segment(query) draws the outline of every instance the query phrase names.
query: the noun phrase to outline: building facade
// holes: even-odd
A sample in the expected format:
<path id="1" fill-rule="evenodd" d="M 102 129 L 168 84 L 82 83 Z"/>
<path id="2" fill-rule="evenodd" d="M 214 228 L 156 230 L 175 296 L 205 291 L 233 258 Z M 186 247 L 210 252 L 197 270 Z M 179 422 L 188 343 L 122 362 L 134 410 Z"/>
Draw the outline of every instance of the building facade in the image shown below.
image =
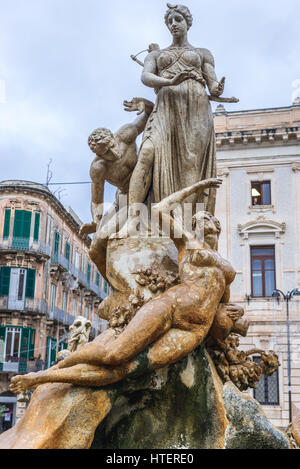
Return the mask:
<path id="1" fill-rule="evenodd" d="M 0 184 L 0 405 L 6 406 L 5 416 L 0 421 L 0 432 L 6 430 L 15 423 L 17 417 L 16 413 L 17 399 L 9 390 L 9 381 L 13 375 L 31 372 L 50 367 L 55 363 L 56 353 L 67 346 L 68 328 L 79 314 L 91 320 L 92 326 L 91 339 L 107 327 L 105 322 L 98 319 L 97 308 L 108 292 L 107 282 L 101 277 L 93 263 L 89 259 L 88 251 L 91 239 L 79 236 L 80 221 L 72 209 L 64 207 L 54 195 L 43 185 L 24 181 L 5 181 Z"/>
<path id="2" fill-rule="evenodd" d="M 215 112 L 215 123 L 217 150 L 218 173 L 223 179 L 223 184 L 218 194 L 216 214 L 221 221 L 222 231 L 219 248 L 222 255 L 230 260 L 237 272 L 236 279 L 232 287 L 232 301 L 244 305 L 250 328 L 247 338 L 240 341 L 244 349 L 257 348 L 263 350 L 273 349 L 278 355 L 282 365 L 278 373 L 270 378 L 262 378 L 254 395 L 264 406 L 267 415 L 273 423 L 280 427 L 287 427 L 289 422 L 288 375 L 288 344 L 286 303 L 271 297 L 275 289 L 281 289 L 284 293 L 300 287 L 300 102 L 298 98 L 292 106 L 283 108 L 228 112 L 220 105 Z M 289 304 L 291 322 L 290 327 L 291 352 L 292 400 L 295 405 L 300 406 L 300 298 L 295 296 Z"/>

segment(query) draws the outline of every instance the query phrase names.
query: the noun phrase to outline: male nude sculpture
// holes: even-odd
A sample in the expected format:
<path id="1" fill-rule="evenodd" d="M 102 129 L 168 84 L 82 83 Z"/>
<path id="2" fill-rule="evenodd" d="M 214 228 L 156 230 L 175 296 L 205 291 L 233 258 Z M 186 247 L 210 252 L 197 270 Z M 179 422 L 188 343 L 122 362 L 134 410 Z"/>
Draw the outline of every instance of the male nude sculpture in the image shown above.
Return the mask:
<path id="1" fill-rule="evenodd" d="M 129 112 L 138 111 L 139 117 L 132 123 L 122 126 L 114 135 L 110 130 L 103 128 L 96 129 L 90 136 L 88 142 L 91 149 L 96 155 L 92 163 L 90 170 L 90 174 L 92 182 L 92 195 L 91 210 L 93 222 L 81 226 L 80 233 L 85 235 L 96 233 L 92 242 L 89 253 L 91 258 L 104 278 L 106 278 L 106 250 L 107 240 L 110 235 L 108 226 L 109 222 L 119 210 L 119 200 L 121 195 L 127 195 L 129 191 L 129 187 L 131 176 L 137 162 L 137 153 L 136 138 L 144 131 L 148 118 L 152 111 L 153 107 L 153 103 L 143 98 L 133 98 L 130 102 L 124 101 L 125 110 Z M 105 215 L 103 214 L 104 192 L 105 181 L 118 188 L 115 205 Z M 127 209 L 123 214 L 119 214 L 118 221 L 119 225 L 126 221 L 127 213 Z"/>

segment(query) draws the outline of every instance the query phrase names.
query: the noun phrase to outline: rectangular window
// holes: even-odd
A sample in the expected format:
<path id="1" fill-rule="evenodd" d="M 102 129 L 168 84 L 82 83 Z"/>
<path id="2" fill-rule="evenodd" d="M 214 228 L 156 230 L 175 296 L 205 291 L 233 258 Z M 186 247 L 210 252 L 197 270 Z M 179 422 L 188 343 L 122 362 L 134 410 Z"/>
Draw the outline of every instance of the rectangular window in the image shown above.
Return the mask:
<path id="1" fill-rule="evenodd" d="M 24 296 L 25 275 L 26 274 L 25 269 L 20 269 L 19 276 L 19 281 L 18 286 L 17 297 L 18 301 L 19 301 L 23 300 Z"/>
<path id="2" fill-rule="evenodd" d="M 37 242 L 38 242 L 39 238 L 40 219 L 40 213 L 36 212 L 35 214 L 34 231 L 34 241 Z"/>
<path id="3" fill-rule="evenodd" d="M 98 271 L 96 274 L 96 285 L 99 286 L 100 286 L 100 275 Z"/>
<path id="4" fill-rule="evenodd" d="M 13 235 L 13 248 L 21 250 L 29 248 L 29 244 L 31 225 L 31 220 L 32 212 L 20 210 L 15 210 L 14 226 Z"/>
<path id="5" fill-rule="evenodd" d="M 91 272 L 91 266 L 89 263 L 87 266 L 87 282 L 88 286 L 90 286 Z"/>
<path id="6" fill-rule="evenodd" d="M 54 257 L 58 257 L 59 250 L 60 236 L 59 232 L 55 232 L 54 243 L 54 249 L 53 254 L 54 252 Z"/>
<path id="7" fill-rule="evenodd" d="M 4 227 L 3 234 L 3 238 L 6 239 L 9 237 L 10 227 L 11 210 L 10 209 L 6 209 L 5 212 Z"/>
<path id="8" fill-rule="evenodd" d="M 0 269 L 0 297 L 7 296 L 9 296 L 10 285 L 11 269 L 11 268 L 6 266 L 2 266 Z"/>
<path id="9" fill-rule="evenodd" d="M 279 375 L 277 370 L 272 376 L 268 376 L 262 375 L 256 389 L 254 391 L 254 397 L 261 405 L 270 406 L 280 405 L 279 392 Z M 255 357 L 254 360 L 258 365 L 262 359 L 259 357 Z"/>
<path id="10" fill-rule="evenodd" d="M 75 256 L 75 266 L 78 270 L 79 268 L 79 255 L 78 251 L 76 251 Z"/>
<path id="11" fill-rule="evenodd" d="M 75 297 L 73 300 L 73 306 L 72 313 L 75 318 L 77 314 L 77 301 Z"/>
<path id="12" fill-rule="evenodd" d="M 47 344 L 46 363 L 46 368 L 49 368 L 55 365 L 56 359 L 56 352 L 57 340 L 50 337 L 48 337 L 47 340 Z"/>
<path id="13" fill-rule="evenodd" d="M 68 294 L 65 290 L 63 293 L 63 301 L 62 308 L 64 312 L 67 312 L 67 308 Z"/>
<path id="14" fill-rule="evenodd" d="M 14 359 L 19 358 L 20 354 L 21 338 L 21 328 L 7 327 L 6 330 L 5 354 L 5 361 L 8 362 L 13 360 Z"/>
<path id="15" fill-rule="evenodd" d="M 252 289 L 252 297 L 271 297 L 276 287 L 275 262 L 275 248 L 272 246 L 264 246 L 258 247 L 254 246 L 256 247 L 251 247 L 251 267 Z"/>
<path id="16" fill-rule="evenodd" d="M 36 271 L 33 269 L 27 269 L 26 287 L 26 291 L 25 294 L 26 298 L 34 299 L 35 289 L 35 285 Z"/>
<path id="17" fill-rule="evenodd" d="M 50 303 L 50 311 L 53 312 L 54 312 L 56 300 L 56 286 L 55 284 L 51 284 L 51 288 Z"/>
<path id="18" fill-rule="evenodd" d="M 10 283 L 9 287 L 8 308 L 12 310 L 15 309 L 20 310 L 24 310 L 24 305 L 26 293 L 27 275 L 27 270 L 18 268 L 11 268 Z"/>
<path id="19" fill-rule="evenodd" d="M 252 182 L 251 185 L 252 206 L 256 206 L 271 205 L 271 182 L 269 181 L 264 181 L 260 182 Z"/>
<path id="20" fill-rule="evenodd" d="M 70 258 L 70 244 L 67 242 L 66 241 L 65 248 L 65 257 L 69 262 Z"/>

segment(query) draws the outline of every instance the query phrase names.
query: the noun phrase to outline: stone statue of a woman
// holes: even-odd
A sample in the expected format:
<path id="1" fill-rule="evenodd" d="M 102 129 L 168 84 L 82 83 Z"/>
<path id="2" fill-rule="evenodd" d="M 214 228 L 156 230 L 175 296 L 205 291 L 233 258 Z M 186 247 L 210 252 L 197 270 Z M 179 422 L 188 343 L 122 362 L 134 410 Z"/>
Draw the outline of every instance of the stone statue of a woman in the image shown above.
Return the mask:
<path id="1" fill-rule="evenodd" d="M 165 49 L 156 49 L 149 53 L 145 60 L 142 81 L 146 86 L 154 88 L 158 94 L 153 112 L 148 121 L 141 145 L 138 162 L 131 180 L 129 195 L 129 204 L 144 202 L 150 189 L 150 201 L 157 203 L 172 194 L 201 180 L 216 177 L 216 153 L 213 117 L 206 89 L 206 85 L 212 96 L 218 97 L 223 93 L 225 78 L 218 82 L 214 68 L 214 59 L 211 53 L 206 49 L 194 47 L 188 42 L 187 33 L 192 24 L 192 16 L 188 8 L 182 5 L 173 6 L 169 4 L 165 17 L 165 22 L 173 37 L 173 43 Z M 214 214 L 215 208 L 215 189 L 211 189 L 208 199 L 203 195 L 194 195 L 186 202 L 204 203 L 204 209 Z"/>

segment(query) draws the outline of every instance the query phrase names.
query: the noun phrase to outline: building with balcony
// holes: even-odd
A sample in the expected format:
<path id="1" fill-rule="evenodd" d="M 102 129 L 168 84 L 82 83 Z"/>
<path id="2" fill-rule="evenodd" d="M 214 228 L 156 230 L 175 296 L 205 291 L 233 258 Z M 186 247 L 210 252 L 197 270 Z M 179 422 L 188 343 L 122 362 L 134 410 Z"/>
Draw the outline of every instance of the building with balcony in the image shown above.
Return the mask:
<path id="1" fill-rule="evenodd" d="M 278 372 L 270 378 L 262 378 L 254 395 L 264 406 L 267 415 L 278 427 L 287 427 L 289 418 L 288 387 L 288 350 L 286 317 L 286 306 L 282 300 L 277 301 L 271 296 L 276 287 L 285 293 L 300 287 L 300 102 L 298 98 L 292 106 L 281 108 L 227 112 L 223 106 L 218 106 L 215 115 L 218 173 L 223 179 L 223 185 L 218 192 L 216 213 L 222 224 L 222 231 L 219 248 L 222 255 L 231 261 L 237 273 L 236 279 L 232 287 L 232 301 L 244 305 L 250 325 L 248 337 L 240 341 L 245 349 L 256 348 L 266 350 L 272 349 L 277 353 L 282 365 Z M 299 297 L 294 297 L 290 304 L 291 363 L 292 385 L 292 402 L 300 407 L 300 304 Z"/>
<path id="2" fill-rule="evenodd" d="M 52 366 L 55 362 L 57 352 L 65 347 L 69 328 L 77 315 L 82 315 L 90 319 L 92 323 L 91 339 L 106 328 L 106 322 L 98 320 L 97 307 L 106 296 L 109 287 L 90 260 L 88 254 L 90 239 L 79 236 L 80 221 L 72 209 L 64 207 L 48 188 L 40 184 L 24 181 L 5 181 L 0 184 L 0 404 L 10 409 L 0 423 L 5 430 L 15 422 L 16 397 L 8 390 L 10 378 L 15 374 L 25 373 Z"/>

